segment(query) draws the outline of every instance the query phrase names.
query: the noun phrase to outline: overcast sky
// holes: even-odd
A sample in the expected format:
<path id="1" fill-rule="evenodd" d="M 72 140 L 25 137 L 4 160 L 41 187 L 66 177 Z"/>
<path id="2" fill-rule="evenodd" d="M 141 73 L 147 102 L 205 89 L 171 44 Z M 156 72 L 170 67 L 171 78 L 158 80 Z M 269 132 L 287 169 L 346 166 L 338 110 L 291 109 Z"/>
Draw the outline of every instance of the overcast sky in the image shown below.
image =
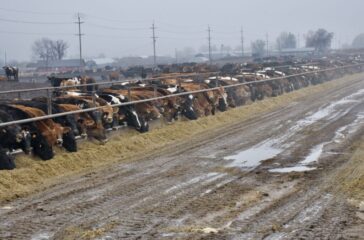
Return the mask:
<path id="1" fill-rule="evenodd" d="M 83 48 L 85 57 L 92 57 L 103 53 L 108 57 L 116 57 L 152 54 L 151 26 L 154 19 L 157 30 L 157 55 L 174 55 L 175 49 L 183 49 L 189 46 L 199 50 L 202 45 L 207 45 L 207 27 L 209 23 L 212 29 L 212 43 L 217 46 L 228 45 L 234 48 L 240 45 L 240 29 L 243 25 L 246 47 L 250 46 L 250 42 L 256 39 L 264 39 L 267 32 L 272 45 L 279 33 L 283 31 L 289 31 L 301 36 L 300 45 L 304 44 L 303 36 L 308 31 L 323 28 L 335 33 L 335 44 L 351 42 L 356 35 L 364 31 L 362 24 L 363 20 L 364 0 L 358 0 L 185 0 L 107 0 L 102 1 L 90 0 L 62 0 L 58 1 L 50 0 L 0 0 L 0 53 L 3 57 L 5 48 L 9 59 L 24 60 L 31 59 L 31 46 L 34 41 L 42 37 L 66 40 L 70 46 L 67 57 L 75 57 L 78 53 L 78 40 L 75 35 L 77 28 L 74 22 L 76 13 L 81 11 L 83 18 L 82 30 L 85 35 L 83 39 Z"/>

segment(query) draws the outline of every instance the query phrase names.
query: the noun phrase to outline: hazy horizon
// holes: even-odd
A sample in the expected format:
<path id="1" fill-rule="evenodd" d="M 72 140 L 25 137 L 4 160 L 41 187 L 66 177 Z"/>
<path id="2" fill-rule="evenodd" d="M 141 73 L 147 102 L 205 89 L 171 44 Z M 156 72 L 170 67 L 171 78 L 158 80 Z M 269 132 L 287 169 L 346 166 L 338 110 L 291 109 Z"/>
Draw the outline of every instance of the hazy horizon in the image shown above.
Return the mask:
<path id="1" fill-rule="evenodd" d="M 1 8 L 0 26 L 1 42 L 0 53 L 2 57 L 6 49 L 8 60 L 30 60 L 32 55 L 31 48 L 34 41 L 40 38 L 45 37 L 52 39 L 62 39 L 68 42 L 70 46 L 67 53 L 67 58 L 78 56 L 78 44 L 76 18 L 76 13 L 81 12 L 83 21 L 82 31 L 85 35 L 83 39 L 83 49 L 84 57 L 97 56 L 104 53 L 107 57 L 116 57 L 144 55 L 153 55 L 151 26 L 154 20 L 157 30 L 157 55 L 167 55 L 174 56 L 175 49 L 181 50 L 187 47 L 191 47 L 198 51 L 202 45 L 207 45 L 207 25 L 212 27 L 212 44 L 220 48 L 221 44 L 234 48 L 240 45 L 240 28 L 244 27 L 245 48 L 249 48 L 251 40 L 264 39 L 268 33 L 270 45 L 274 43 L 277 36 L 283 31 L 291 32 L 300 36 L 300 46 L 304 46 L 304 35 L 310 30 L 324 28 L 335 34 L 334 47 L 340 44 L 351 43 L 354 37 L 364 31 L 360 25 L 361 12 L 364 7 L 364 2 L 357 0 L 327 0 L 318 2 L 313 0 L 300 1 L 284 0 L 276 0 L 273 5 L 270 0 L 262 0 L 248 1 L 244 0 L 210 1 L 202 0 L 197 2 L 190 0 L 178 1 L 146 0 L 134 1 L 128 0 L 120 1 L 112 0 L 101 2 L 93 2 L 82 0 L 76 1 L 64 0 L 60 2 L 40 0 L 25 1 L 21 0 L 2 1 Z"/>

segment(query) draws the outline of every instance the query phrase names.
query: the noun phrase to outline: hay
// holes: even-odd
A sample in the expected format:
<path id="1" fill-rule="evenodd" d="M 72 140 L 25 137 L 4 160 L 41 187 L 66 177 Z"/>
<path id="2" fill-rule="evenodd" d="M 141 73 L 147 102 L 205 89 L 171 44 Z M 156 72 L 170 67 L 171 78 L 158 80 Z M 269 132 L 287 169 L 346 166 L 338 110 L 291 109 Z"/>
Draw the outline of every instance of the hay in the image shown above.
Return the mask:
<path id="1" fill-rule="evenodd" d="M 344 78 L 346 80 L 337 80 L 325 83 L 321 85 L 312 86 L 274 98 L 270 98 L 253 104 L 230 110 L 227 112 L 199 119 L 195 121 L 180 121 L 170 125 L 166 125 L 145 134 L 140 134 L 134 131 L 126 131 L 117 136 L 112 137 L 110 141 L 105 145 L 100 145 L 90 141 L 81 143 L 77 153 L 67 153 L 57 148 L 57 153 L 54 159 L 50 161 L 44 162 L 25 156 L 21 156 L 16 158 L 17 169 L 10 171 L 0 171 L 0 201 L 9 200 L 45 189 L 51 185 L 62 181 L 64 177 L 105 167 L 111 164 L 130 161 L 136 157 L 155 151 L 175 141 L 185 141 L 203 133 L 211 129 L 215 129 L 234 124 L 250 119 L 257 115 L 282 107 L 293 101 L 297 101 L 302 98 L 319 93 L 327 89 L 343 86 L 350 81 L 355 81 L 363 77 L 363 73 Z"/>

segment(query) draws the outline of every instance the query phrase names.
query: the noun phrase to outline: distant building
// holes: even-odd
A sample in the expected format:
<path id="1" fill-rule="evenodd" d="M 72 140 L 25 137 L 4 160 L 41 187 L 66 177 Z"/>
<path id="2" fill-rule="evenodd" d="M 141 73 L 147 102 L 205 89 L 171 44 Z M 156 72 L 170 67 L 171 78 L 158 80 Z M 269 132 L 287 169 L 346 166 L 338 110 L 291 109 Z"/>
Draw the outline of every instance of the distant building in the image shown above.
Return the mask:
<path id="1" fill-rule="evenodd" d="M 27 68 L 31 68 L 36 70 L 38 72 L 55 72 L 59 73 L 68 72 L 74 72 L 85 69 L 85 62 L 86 61 L 82 60 L 81 63 L 79 59 L 65 59 L 63 60 L 42 61 L 38 61 L 37 63 L 31 63 L 27 65 Z"/>
<path id="2" fill-rule="evenodd" d="M 292 49 L 281 49 L 279 52 L 278 50 L 273 52 L 274 55 L 289 56 L 287 55 L 294 56 L 305 56 L 310 55 L 315 53 L 315 48 L 294 48 Z"/>

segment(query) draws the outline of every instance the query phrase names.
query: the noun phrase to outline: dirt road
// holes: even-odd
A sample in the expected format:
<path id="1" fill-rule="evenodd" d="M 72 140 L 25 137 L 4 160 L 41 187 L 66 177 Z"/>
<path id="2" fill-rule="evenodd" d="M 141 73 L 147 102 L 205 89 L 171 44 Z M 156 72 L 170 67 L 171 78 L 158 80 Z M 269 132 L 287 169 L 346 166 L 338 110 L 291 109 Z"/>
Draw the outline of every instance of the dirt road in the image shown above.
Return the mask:
<path id="1" fill-rule="evenodd" d="M 347 86 L 330 88 L 271 112 L 257 115 L 246 121 L 216 129 L 212 129 L 181 143 L 171 143 L 155 154 L 146 156 L 132 162 L 116 164 L 106 169 L 66 179 L 42 192 L 4 204 L 0 208 L 0 239 L 189 239 L 359 239 L 364 236 L 363 212 L 358 208 L 362 199 L 351 199 L 350 185 L 344 190 L 339 186 L 346 183 L 346 177 L 341 175 L 349 168 L 358 169 L 350 164 L 355 154 L 362 147 L 364 128 L 364 78 L 348 81 Z M 364 163 L 358 159 L 358 167 Z"/>

